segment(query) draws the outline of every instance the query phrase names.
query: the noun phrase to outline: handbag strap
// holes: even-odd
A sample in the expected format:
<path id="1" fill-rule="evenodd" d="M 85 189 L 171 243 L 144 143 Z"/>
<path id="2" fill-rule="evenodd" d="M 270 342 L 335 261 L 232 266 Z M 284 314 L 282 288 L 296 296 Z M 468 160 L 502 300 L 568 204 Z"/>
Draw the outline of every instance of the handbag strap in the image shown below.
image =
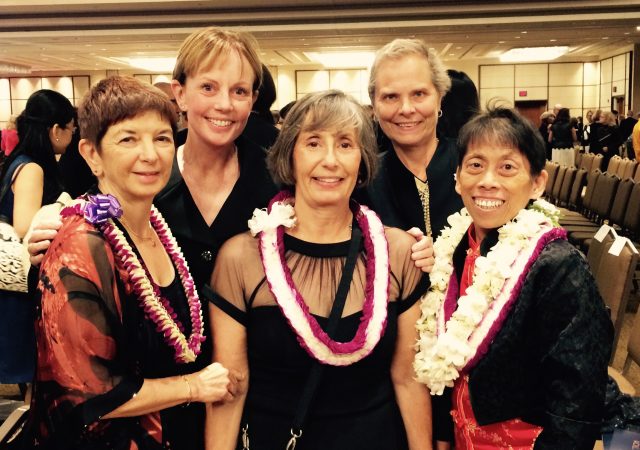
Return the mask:
<path id="1" fill-rule="evenodd" d="M 347 257 L 331 311 L 328 320 L 327 327 L 325 331 L 330 338 L 333 338 L 336 333 L 349 290 L 359 251 L 362 233 L 354 219 L 352 227 L 352 236 Z M 302 429 L 316 392 L 325 366 L 318 361 L 314 359 L 293 420 L 293 425 L 291 429 L 291 437 L 286 447 L 286 450 L 294 450 L 297 440 L 302 436 Z"/>

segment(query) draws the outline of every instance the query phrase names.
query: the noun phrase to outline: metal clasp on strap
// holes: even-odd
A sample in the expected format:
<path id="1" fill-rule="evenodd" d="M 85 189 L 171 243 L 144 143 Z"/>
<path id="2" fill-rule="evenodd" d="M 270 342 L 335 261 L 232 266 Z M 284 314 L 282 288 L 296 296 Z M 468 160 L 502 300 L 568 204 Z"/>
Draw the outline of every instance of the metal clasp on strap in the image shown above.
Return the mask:
<path id="1" fill-rule="evenodd" d="M 242 442 L 242 450 L 250 450 L 250 444 L 248 432 L 249 424 L 248 426 L 248 422 L 242 429 L 242 438 L 241 436 Z"/>
<path id="2" fill-rule="evenodd" d="M 293 428 L 290 431 L 291 437 L 287 444 L 286 449 L 287 450 L 295 450 L 296 445 L 297 441 L 302 435 L 302 431 L 300 428 L 297 433 L 296 433 Z"/>

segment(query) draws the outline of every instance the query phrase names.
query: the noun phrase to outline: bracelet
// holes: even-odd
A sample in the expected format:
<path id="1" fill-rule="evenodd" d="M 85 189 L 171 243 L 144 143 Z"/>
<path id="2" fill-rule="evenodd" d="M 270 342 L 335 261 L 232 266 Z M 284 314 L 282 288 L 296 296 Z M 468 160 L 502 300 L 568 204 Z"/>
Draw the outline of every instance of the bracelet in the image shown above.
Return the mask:
<path id="1" fill-rule="evenodd" d="M 193 399 L 192 389 L 190 383 L 185 375 L 182 375 L 182 378 L 187 385 L 189 393 L 188 401 L 186 403 L 185 407 L 188 407 L 191 403 Z"/>

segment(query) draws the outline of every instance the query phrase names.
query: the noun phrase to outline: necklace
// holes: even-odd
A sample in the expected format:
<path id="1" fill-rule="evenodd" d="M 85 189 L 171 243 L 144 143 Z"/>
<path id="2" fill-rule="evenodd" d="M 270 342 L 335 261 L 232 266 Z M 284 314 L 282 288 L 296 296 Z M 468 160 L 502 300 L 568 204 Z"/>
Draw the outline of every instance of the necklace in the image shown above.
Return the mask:
<path id="1" fill-rule="evenodd" d="M 431 275 L 431 289 L 421 300 L 421 317 L 416 325 L 420 336 L 414 361 L 414 369 L 418 380 L 428 385 L 433 395 L 441 395 L 445 387 L 451 387 L 462 371 L 468 372 L 487 352 L 493 339 L 497 334 L 519 294 L 529 269 L 545 246 L 553 240 L 566 238 L 566 233 L 557 227 L 559 212 L 556 208 L 543 200 L 537 200 L 527 209 L 521 210 L 515 218 L 500 228 L 498 242 L 485 257 L 477 256 L 472 281 L 464 295 L 458 298 L 458 289 L 452 261 L 453 253 L 473 221 L 465 208 L 447 218 L 450 226 L 445 228 L 434 244 L 435 262 Z M 456 310 L 445 323 L 446 311 Z"/>
<path id="2" fill-rule="evenodd" d="M 126 229 L 128 233 L 129 233 L 136 237 L 143 242 L 150 242 L 151 246 L 155 248 L 156 246 L 156 241 L 155 236 L 153 232 L 153 229 L 149 223 L 149 227 L 151 230 L 151 234 L 146 237 L 134 232 L 130 225 L 128 223 L 122 216 L 119 220 Z"/>
<path id="3" fill-rule="evenodd" d="M 158 332 L 163 335 L 165 342 L 175 350 L 174 360 L 179 363 L 193 362 L 201 351 L 201 344 L 205 339 L 201 304 L 186 262 L 173 236 L 161 215 L 153 205 L 150 209 L 150 225 L 175 266 L 188 301 L 191 324 L 191 335 L 187 338 L 184 333 L 184 326 L 178 321 L 169 300 L 162 296 L 159 286 L 153 282 L 145 265 L 140 261 L 120 230 L 113 222 L 113 218 L 121 218 L 122 210 L 116 198 L 110 194 L 89 195 L 86 199 L 81 199 L 61 211 L 61 216 L 81 215 L 102 233 L 114 253 L 114 260 L 120 272 L 127 275 L 123 281 L 126 287 L 135 293 L 146 317 L 154 323 Z"/>
<path id="4" fill-rule="evenodd" d="M 286 263 L 283 240 L 284 228 L 290 228 L 296 224 L 295 212 L 292 205 L 293 197 L 289 191 L 282 191 L 271 200 L 268 210 L 256 209 L 249 223 L 251 233 L 258 236 L 260 254 L 269 289 L 301 344 L 308 354 L 322 363 L 337 366 L 343 366 L 352 364 L 367 356 L 376 346 L 383 334 L 386 325 L 389 283 L 389 258 L 388 245 L 383 225 L 377 215 L 365 206 L 353 204 L 352 210 L 363 235 L 365 250 L 367 254 L 365 296 L 362 319 L 354 338 L 349 342 L 338 342 L 331 339 L 309 312 L 308 306 L 294 285 L 290 271 Z"/>
<path id="5" fill-rule="evenodd" d="M 423 211 L 423 217 L 425 225 L 425 231 L 427 236 L 432 236 L 432 231 L 430 219 L 430 196 L 429 189 L 428 180 L 424 181 L 424 182 L 418 178 L 414 176 L 417 188 Z"/>

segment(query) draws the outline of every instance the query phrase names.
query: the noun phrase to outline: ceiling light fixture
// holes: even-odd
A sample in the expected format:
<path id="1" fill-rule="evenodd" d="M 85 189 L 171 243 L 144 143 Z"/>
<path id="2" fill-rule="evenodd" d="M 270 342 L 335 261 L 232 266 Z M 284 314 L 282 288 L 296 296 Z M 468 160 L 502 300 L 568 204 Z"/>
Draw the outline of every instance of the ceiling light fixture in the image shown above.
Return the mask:
<path id="1" fill-rule="evenodd" d="M 168 73 L 172 72 L 175 65 L 176 59 L 175 57 L 136 57 L 132 58 L 126 57 L 120 58 L 108 58 L 111 60 L 137 68 L 156 73 Z"/>
<path id="2" fill-rule="evenodd" d="M 555 59 L 567 53 L 570 48 L 567 46 L 554 46 L 550 47 L 536 47 L 514 48 L 504 53 L 500 57 L 500 62 L 506 62 L 546 61 Z"/>
<path id="3" fill-rule="evenodd" d="M 308 58 L 321 64 L 326 68 L 351 68 L 364 67 L 369 68 L 372 64 L 375 56 L 375 52 L 303 52 Z"/>

